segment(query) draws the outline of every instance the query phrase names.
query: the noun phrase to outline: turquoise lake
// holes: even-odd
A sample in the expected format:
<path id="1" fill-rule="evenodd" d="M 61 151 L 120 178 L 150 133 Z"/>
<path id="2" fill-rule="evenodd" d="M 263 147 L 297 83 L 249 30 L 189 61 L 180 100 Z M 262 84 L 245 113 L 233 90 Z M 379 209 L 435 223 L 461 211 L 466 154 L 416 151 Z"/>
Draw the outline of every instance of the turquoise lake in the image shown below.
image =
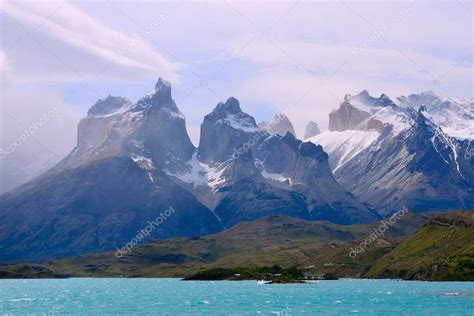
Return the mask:
<path id="1" fill-rule="evenodd" d="M 350 280 L 324 281 L 314 284 L 276 285 L 259 285 L 253 281 L 239 282 L 218 281 L 214 282 L 187 282 L 176 279 L 58 279 L 56 280 L 0 280 L 0 314 L 56 315 L 69 314 L 96 315 L 148 315 L 152 314 L 165 315 L 349 315 L 357 314 L 364 315 L 474 315 L 474 282 L 465 283 L 457 282 L 411 282 L 388 280 Z"/>

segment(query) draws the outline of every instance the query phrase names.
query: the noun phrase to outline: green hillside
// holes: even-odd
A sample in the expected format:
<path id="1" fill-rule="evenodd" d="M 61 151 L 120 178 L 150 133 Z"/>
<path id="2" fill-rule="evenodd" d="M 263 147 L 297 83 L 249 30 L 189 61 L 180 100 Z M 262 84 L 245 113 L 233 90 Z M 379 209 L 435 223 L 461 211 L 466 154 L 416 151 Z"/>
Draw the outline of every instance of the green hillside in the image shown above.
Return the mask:
<path id="1" fill-rule="evenodd" d="M 114 252 L 85 255 L 40 263 L 45 267 L 58 273 L 76 276 L 105 277 L 181 277 L 205 269 L 217 267 L 231 268 L 239 266 L 270 266 L 278 264 L 284 267 L 296 266 L 306 268 L 309 272 L 326 273 L 337 273 L 342 276 L 361 276 L 364 271 L 379 258 L 393 247 L 394 239 L 413 234 L 428 219 L 427 215 L 408 214 L 385 234 L 391 241 L 379 240 L 374 248 L 355 260 L 349 257 L 350 247 L 354 247 L 381 224 L 343 226 L 325 222 L 306 221 L 294 218 L 280 216 L 264 218 L 251 222 L 244 222 L 220 233 L 199 238 L 177 238 L 153 242 L 135 247 L 130 254 L 119 259 L 115 257 Z M 13 269 L 14 265 L 2 269 Z"/>
<path id="2" fill-rule="evenodd" d="M 220 233 L 199 238 L 177 238 L 152 242 L 135 247 L 131 253 L 118 259 L 113 252 L 85 255 L 34 264 L 36 271 L 41 267 L 58 276 L 66 275 L 78 277 L 184 277 L 203 271 L 216 268 L 231 269 L 242 267 L 258 268 L 277 264 L 285 268 L 296 267 L 306 273 L 320 275 L 332 275 L 336 277 L 357 277 L 441 280 L 474 280 L 473 271 L 474 243 L 473 212 L 452 212 L 436 215 L 431 218 L 426 214 L 417 214 L 409 213 L 401 218 L 382 235 L 375 240 L 361 253 L 356 256 L 350 256 L 351 250 L 356 248 L 376 230 L 381 227 L 381 223 L 345 226 L 324 222 L 306 221 L 294 218 L 280 216 L 264 218 L 251 222 L 242 223 Z M 12 277 L 12 271 L 18 270 L 20 265 L 0 266 L 0 277 Z M 22 264 L 22 271 L 27 271 Z"/>
<path id="3" fill-rule="evenodd" d="M 474 212 L 458 212 L 436 215 L 415 235 L 408 238 L 388 254 L 381 258 L 370 270 L 367 275 L 371 277 L 396 278 L 430 280 L 457 280 L 461 281 L 474 280 Z"/>

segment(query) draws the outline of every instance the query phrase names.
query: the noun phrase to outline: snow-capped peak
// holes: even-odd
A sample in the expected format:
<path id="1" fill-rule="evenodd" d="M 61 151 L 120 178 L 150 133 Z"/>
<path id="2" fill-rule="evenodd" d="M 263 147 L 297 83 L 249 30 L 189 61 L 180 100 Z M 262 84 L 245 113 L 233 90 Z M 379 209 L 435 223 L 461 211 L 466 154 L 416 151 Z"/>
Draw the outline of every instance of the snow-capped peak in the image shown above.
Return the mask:
<path id="1" fill-rule="evenodd" d="M 466 98 L 451 98 L 443 97 L 432 91 L 428 91 L 416 94 L 412 94 L 407 97 L 405 96 L 401 96 L 397 99 L 400 107 L 407 108 L 411 107 L 417 110 L 424 106 L 425 111 L 432 121 L 441 127 L 449 136 L 461 139 L 474 139 L 474 99 Z"/>
<path id="2" fill-rule="evenodd" d="M 99 99 L 89 110 L 87 114 L 88 116 L 99 117 L 111 116 L 116 114 L 123 113 L 128 110 L 132 107 L 132 102 L 128 98 L 112 96 L 110 95 L 103 99 Z"/>
<path id="3" fill-rule="evenodd" d="M 420 107 L 424 105 L 423 114 L 431 121 L 442 128 L 449 136 L 461 139 L 474 139 L 474 99 L 464 98 L 450 98 L 442 97 L 434 91 L 428 91 L 416 94 L 412 94 L 408 96 L 400 96 L 396 98 L 397 102 L 393 102 L 385 93 L 378 98 L 373 97 L 365 90 L 355 96 L 345 95 L 343 104 L 349 104 L 357 109 L 368 113 L 370 116 L 355 129 L 367 129 L 366 122 L 377 120 L 384 124 L 390 124 L 394 126 L 392 134 L 396 135 L 413 125 L 416 114 Z"/>
<path id="4" fill-rule="evenodd" d="M 221 102 L 217 105 L 213 112 L 206 116 L 206 120 L 208 120 L 217 124 L 221 124 L 229 126 L 237 130 L 241 130 L 247 132 L 254 132 L 258 131 L 257 125 L 253 117 L 242 111 L 240 107 L 239 101 L 233 97 L 230 97 L 225 103 Z"/>
<path id="5" fill-rule="evenodd" d="M 236 114 L 242 112 L 239 101 L 235 98 L 233 97 L 229 97 L 227 101 L 224 103 L 225 102 L 220 102 L 216 107 L 213 112 L 216 112 L 230 114 Z"/>
<path id="6" fill-rule="evenodd" d="M 155 86 L 155 91 L 157 92 L 164 89 L 171 89 L 171 84 L 167 81 L 163 79 L 160 77 L 157 82 Z"/>
<path id="7" fill-rule="evenodd" d="M 425 118 L 428 114 L 428 111 L 426 106 L 424 105 L 423 105 L 419 108 L 419 112 L 425 116 Z"/>
<path id="8" fill-rule="evenodd" d="M 372 113 L 377 110 L 381 107 L 394 106 L 395 104 L 385 93 L 381 94 L 379 98 L 373 97 L 369 94 L 367 90 L 363 90 L 363 91 L 356 95 L 355 96 L 347 95 L 344 97 L 344 101 L 347 102 L 356 107 L 367 112 Z"/>
<path id="9" fill-rule="evenodd" d="M 184 115 L 180 112 L 173 99 L 171 93 L 171 84 L 161 78 L 159 78 L 155 86 L 155 91 L 146 95 L 136 103 L 131 110 L 133 117 L 142 117 L 148 113 L 155 110 L 162 111 L 168 114 L 171 119 L 184 119 Z"/>

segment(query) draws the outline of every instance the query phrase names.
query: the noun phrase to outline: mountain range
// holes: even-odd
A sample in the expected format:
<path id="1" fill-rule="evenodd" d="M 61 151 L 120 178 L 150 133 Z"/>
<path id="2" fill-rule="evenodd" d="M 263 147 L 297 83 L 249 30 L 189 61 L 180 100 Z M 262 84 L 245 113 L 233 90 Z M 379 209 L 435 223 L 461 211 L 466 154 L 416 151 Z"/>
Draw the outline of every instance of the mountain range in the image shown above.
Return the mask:
<path id="1" fill-rule="evenodd" d="M 472 140 L 459 138 L 459 134 L 472 136 L 472 117 L 465 103 L 409 96 L 394 103 L 386 95 L 374 99 L 365 91 L 355 96 L 346 96 L 339 109 L 330 114 L 329 131 L 321 133 L 315 124 L 308 128 L 309 139 L 302 141 L 295 136 L 294 127 L 286 116 L 278 115 L 269 123 L 257 124 L 252 116 L 242 111 L 238 100 L 232 97 L 220 103 L 203 120 L 199 145 L 196 149 L 187 134 L 185 119 L 171 96 L 171 84 L 160 78 L 155 86 L 155 90 L 134 103 L 126 98 L 109 96 L 96 102 L 79 124 L 77 145 L 69 155 L 55 166 L 35 179 L 0 196 L 0 261 L 30 261 L 121 248 L 146 229 L 143 241 L 183 236 L 199 236 L 218 232 L 242 222 L 269 216 L 282 215 L 308 220 L 324 220 L 339 224 L 370 223 L 404 206 L 416 211 L 460 209 L 474 208 L 473 160 L 463 159 L 470 151 Z M 456 113 L 459 124 L 452 128 L 451 123 L 456 119 L 443 120 L 443 115 Z M 163 219 L 163 212 L 170 208 L 176 211 Z M 432 100 L 430 104 L 418 106 L 419 100 Z M 148 231 L 149 222 L 162 220 Z M 446 101 L 451 105 L 449 111 L 445 110 Z"/>
<path id="2" fill-rule="evenodd" d="M 474 207 L 474 160 L 471 153 L 474 147 L 474 101 L 466 99 L 443 98 L 432 92 L 428 92 L 399 97 L 395 103 L 386 94 L 376 98 L 364 91 L 354 96 L 346 95 L 339 108 L 329 114 L 329 130 L 307 140 L 322 145 L 330 157 L 330 164 L 336 178 L 341 185 L 362 201 L 374 207 L 384 215 L 407 206 L 412 211 L 470 209 Z"/>

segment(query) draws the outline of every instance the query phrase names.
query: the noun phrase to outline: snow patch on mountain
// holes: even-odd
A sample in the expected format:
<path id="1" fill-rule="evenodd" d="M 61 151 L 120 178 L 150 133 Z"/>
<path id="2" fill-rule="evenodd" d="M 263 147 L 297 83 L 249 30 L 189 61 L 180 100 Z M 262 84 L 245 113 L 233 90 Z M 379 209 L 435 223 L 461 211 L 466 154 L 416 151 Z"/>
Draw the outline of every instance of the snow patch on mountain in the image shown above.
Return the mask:
<path id="1" fill-rule="evenodd" d="M 104 99 L 100 99 L 89 109 L 88 113 L 88 117 L 93 117 L 97 118 L 102 117 L 108 117 L 116 115 L 125 113 L 132 108 L 133 104 L 128 98 L 110 96 L 110 95 Z"/>
<path id="2" fill-rule="evenodd" d="M 257 132 L 259 129 L 255 125 L 253 120 L 246 116 L 241 115 L 240 116 L 238 112 L 237 114 L 229 114 L 223 119 L 217 121 L 218 124 L 223 124 L 228 125 L 233 128 L 237 130 L 241 130 L 245 132 Z"/>
<path id="3" fill-rule="evenodd" d="M 408 112 L 399 108 L 390 106 L 391 107 L 387 107 L 381 108 L 377 111 L 374 114 L 371 118 L 378 120 L 385 124 L 389 124 L 393 127 L 392 132 L 392 136 L 395 136 L 408 129 L 412 126 L 413 120 L 410 116 Z"/>
<path id="4" fill-rule="evenodd" d="M 206 185 L 214 190 L 221 184 L 225 182 L 225 177 L 221 176 L 225 168 L 224 164 L 214 167 L 211 166 L 202 162 L 197 159 L 197 152 L 195 152 L 192 157 L 187 163 L 189 167 L 188 171 L 180 172 L 175 174 L 167 172 L 167 174 L 173 176 L 186 183 L 191 184 L 195 187 L 197 186 Z"/>
<path id="5" fill-rule="evenodd" d="M 344 96 L 344 100 L 350 103 L 350 104 L 358 109 L 366 112 L 372 114 L 378 110 L 378 109 L 374 107 L 374 105 L 369 103 L 367 98 L 369 97 L 371 98 L 366 90 L 364 90 L 359 94 L 354 96 L 348 95 Z"/>
<path id="6" fill-rule="evenodd" d="M 353 96 L 348 94 L 344 97 L 344 101 L 349 103 L 359 109 L 369 113 L 373 113 L 382 107 L 386 107 L 396 105 L 386 94 L 382 94 L 379 98 L 371 97 L 367 90 L 363 90 L 362 92 L 358 94 Z"/>
<path id="7" fill-rule="evenodd" d="M 136 154 L 132 154 L 131 158 L 139 167 L 147 171 L 148 176 L 151 181 L 154 182 L 154 179 L 152 174 L 154 169 L 156 169 L 154 166 L 152 159 L 142 156 Z"/>
<path id="8" fill-rule="evenodd" d="M 323 147 L 324 151 L 328 153 L 330 158 L 332 168 L 334 172 L 363 151 L 370 147 L 377 139 L 381 135 L 376 131 L 369 131 L 349 130 L 347 131 L 326 131 L 318 135 L 308 139 L 308 140 L 315 144 L 321 145 Z"/>
<path id="9" fill-rule="evenodd" d="M 289 177 L 287 177 L 282 174 L 273 173 L 269 173 L 264 170 L 261 172 L 262 176 L 266 179 L 269 179 L 281 182 L 288 183 L 289 183 L 291 187 L 293 184 L 292 179 Z"/>
<path id="10" fill-rule="evenodd" d="M 178 109 L 178 111 L 166 108 L 161 109 L 166 112 L 171 118 L 181 119 L 184 120 L 185 118 L 185 117 Z"/>

